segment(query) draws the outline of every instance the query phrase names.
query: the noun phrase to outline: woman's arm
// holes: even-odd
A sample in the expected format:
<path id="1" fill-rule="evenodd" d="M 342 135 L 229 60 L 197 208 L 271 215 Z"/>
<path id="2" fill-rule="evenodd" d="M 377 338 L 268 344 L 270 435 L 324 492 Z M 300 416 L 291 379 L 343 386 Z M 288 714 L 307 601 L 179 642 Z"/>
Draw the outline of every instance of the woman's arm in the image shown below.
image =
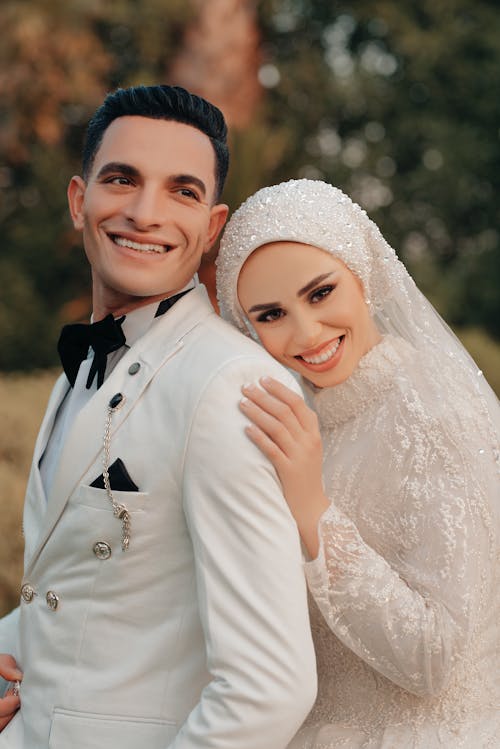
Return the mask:
<path id="1" fill-rule="evenodd" d="M 322 476 L 322 445 L 317 416 L 298 395 L 281 383 L 271 378 L 261 378 L 261 387 L 251 384 L 242 389 L 245 397 L 241 402 L 241 409 L 253 423 L 246 429 L 246 433 L 272 463 L 282 484 L 285 497 L 296 522 L 303 542 L 311 558 L 316 558 L 319 549 L 318 526 L 320 518 L 330 504 L 324 492 Z"/>
<path id="2" fill-rule="evenodd" d="M 436 694 L 445 686 L 456 664 L 465 658 L 471 647 L 471 638 L 484 613 L 485 602 L 491 593 L 493 572 L 492 528 L 487 511 L 487 489 L 479 487 L 477 469 L 469 464 L 454 444 L 442 443 L 443 436 L 432 437 L 423 427 L 417 435 L 433 463 L 423 467 L 415 463 L 412 443 L 407 446 L 408 460 L 401 489 L 399 516 L 393 516 L 394 522 L 402 528 L 398 549 L 392 543 L 385 554 L 366 543 L 355 524 L 332 503 L 321 515 L 317 532 L 319 551 L 306 566 L 309 587 L 331 629 L 343 643 L 375 669 L 407 690 L 421 695 Z M 312 428 L 310 423 L 299 428 L 287 409 L 294 409 L 275 385 L 262 382 L 267 395 L 284 402 L 279 408 L 256 390 L 245 393 L 255 405 L 242 407 L 264 434 L 251 430 L 250 434 L 254 442 L 265 451 L 278 472 L 286 494 L 292 493 L 291 507 L 300 529 L 305 526 L 309 503 L 309 469 L 314 477 L 318 465 L 303 459 L 307 452 L 304 445 L 292 453 L 291 440 Z M 319 506 L 313 499 L 313 516 L 316 523 Z M 257 403 L 272 419 L 256 413 Z M 366 485 L 368 499 L 371 487 Z"/>

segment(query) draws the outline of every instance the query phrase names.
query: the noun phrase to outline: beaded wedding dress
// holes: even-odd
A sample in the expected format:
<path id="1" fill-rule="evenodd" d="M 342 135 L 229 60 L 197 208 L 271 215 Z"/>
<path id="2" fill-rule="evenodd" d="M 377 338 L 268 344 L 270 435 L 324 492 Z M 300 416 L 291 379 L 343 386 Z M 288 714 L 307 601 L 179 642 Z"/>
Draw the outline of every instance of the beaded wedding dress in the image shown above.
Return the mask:
<path id="1" fill-rule="evenodd" d="M 234 214 L 223 237 L 218 262 L 218 293 L 222 314 L 248 335 L 253 333 L 236 298 L 236 281 L 243 262 L 255 248 L 272 241 L 286 240 L 315 245 L 336 255 L 362 280 L 367 302 L 383 339 L 361 359 L 356 370 L 343 384 L 320 390 L 304 382 L 307 397 L 320 420 L 324 447 L 324 482 L 331 504 L 319 523 L 320 551 L 305 567 L 311 598 L 311 620 L 317 655 L 319 687 L 316 705 L 289 749 L 498 749 L 500 745 L 499 575 L 500 413 L 499 402 L 470 357 L 415 284 L 366 213 L 339 190 L 319 181 L 298 180 L 258 191 Z"/>
<path id="2" fill-rule="evenodd" d="M 417 391 L 412 383 L 426 365 L 406 341 L 388 336 L 362 359 L 358 368 L 344 384 L 312 394 L 313 405 L 320 419 L 325 449 L 325 487 L 333 502 L 320 521 L 321 548 L 317 559 L 305 565 L 309 588 L 317 606 L 311 607 L 319 671 L 319 697 L 305 727 L 292 747 L 359 747 L 365 749 L 433 749 L 437 747 L 500 747 L 498 631 L 500 616 L 494 514 L 488 499 L 498 496 L 498 478 L 492 469 L 494 444 L 477 402 L 463 400 L 450 371 L 440 371 L 440 379 L 459 408 L 448 414 L 446 407 Z M 349 734 L 349 726 L 356 728 L 356 738 Z"/>

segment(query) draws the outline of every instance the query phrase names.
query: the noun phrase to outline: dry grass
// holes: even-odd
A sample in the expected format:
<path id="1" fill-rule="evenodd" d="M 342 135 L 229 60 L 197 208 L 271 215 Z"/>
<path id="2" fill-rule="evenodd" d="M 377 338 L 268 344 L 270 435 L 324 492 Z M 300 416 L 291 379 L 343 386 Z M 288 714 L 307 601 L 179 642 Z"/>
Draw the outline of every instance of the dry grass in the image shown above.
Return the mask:
<path id="1" fill-rule="evenodd" d="M 21 528 L 23 497 L 30 468 L 33 448 L 49 394 L 56 375 L 52 372 L 41 372 L 36 374 L 9 376 L 0 374 L 0 502 L 0 616 L 17 604 L 22 570 L 22 558 L 23 544 Z M 460 337 L 484 372 L 486 377 L 495 390 L 500 395 L 500 346 L 481 331 L 470 330 L 459 332 Z"/>
<path id="2" fill-rule="evenodd" d="M 23 499 L 30 468 L 33 449 L 38 430 L 55 377 L 54 372 L 42 372 L 29 375 L 0 376 L 0 539 L 0 616 L 17 604 L 19 596 L 19 584 L 22 574 L 22 564 L 23 542 L 21 528 Z"/>

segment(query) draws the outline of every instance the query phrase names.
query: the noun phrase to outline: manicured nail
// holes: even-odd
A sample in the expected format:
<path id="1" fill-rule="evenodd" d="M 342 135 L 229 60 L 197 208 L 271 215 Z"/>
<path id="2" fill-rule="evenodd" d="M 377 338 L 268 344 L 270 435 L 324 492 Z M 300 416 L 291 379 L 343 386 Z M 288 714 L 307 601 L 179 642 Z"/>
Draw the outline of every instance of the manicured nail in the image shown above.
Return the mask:
<path id="1" fill-rule="evenodd" d="M 242 390 L 247 391 L 253 391 L 257 388 L 256 387 L 255 383 L 247 383 L 242 386 Z"/>
<path id="2" fill-rule="evenodd" d="M 271 386 L 272 384 L 272 378 L 268 376 L 264 376 L 260 378 L 260 382 L 264 385 L 267 386 Z"/>

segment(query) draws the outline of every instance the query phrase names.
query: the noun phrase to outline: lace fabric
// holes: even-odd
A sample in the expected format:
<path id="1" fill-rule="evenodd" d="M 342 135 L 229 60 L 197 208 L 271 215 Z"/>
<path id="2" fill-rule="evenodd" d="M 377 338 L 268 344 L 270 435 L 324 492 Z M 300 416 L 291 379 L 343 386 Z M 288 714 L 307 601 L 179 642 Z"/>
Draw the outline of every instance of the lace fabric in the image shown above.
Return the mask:
<path id="1" fill-rule="evenodd" d="M 320 678 L 319 698 L 300 740 L 304 749 L 313 730 L 318 732 L 313 748 L 337 746 L 335 732 L 340 724 L 352 726 L 354 747 L 466 747 L 470 749 L 500 745 L 498 626 L 500 619 L 495 503 L 498 499 L 498 477 L 495 458 L 496 446 L 474 400 L 462 400 L 451 368 L 440 372 L 441 399 L 425 397 L 413 385 L 427 374 L 417 352 L 406 341 L 388 336 L 362 359 L 356 372 L 342 386 L 309 393 L 321 423 L 325 448 L 324 483 L 333 502 L 320 521 L 320 552 L 317 559 L 306 564 L 308 584 L 317 606 L 311 606 Z M 450 395 L 459 409 L 447 410 Z"/>
<path id="2" fill-rule="evenodd" d="M 275 241 L 294 241 L 319 247 L 341 259 L 362 282 L 366 301 L 383 340 L 363 357 L 354 373 L 343 384 L 318 391 L 304 383 L 321 425 L 325 452 L 324 479 L 331 504 L 319 523 L 320 553 L 305 568 L 312 597 L 311 614 L 318 658 L 319 696 L 315 707 L 290 749 L 329 749 L 346 746 L 356 749 L 483 749 L 500 747 L 499 591 L 500 407 L 495 395 L 467 352 L 420 291 L 376 226 L 360 208 L 339 190 L 321 181 L 293 180 L 258 191 L 236 211 L 223 234 L 217 264 L 218 299 L 223 316 L 248 335 L 255 334 L 237 300 L 237 279 L 244 261 L 257 247 Z"/>

